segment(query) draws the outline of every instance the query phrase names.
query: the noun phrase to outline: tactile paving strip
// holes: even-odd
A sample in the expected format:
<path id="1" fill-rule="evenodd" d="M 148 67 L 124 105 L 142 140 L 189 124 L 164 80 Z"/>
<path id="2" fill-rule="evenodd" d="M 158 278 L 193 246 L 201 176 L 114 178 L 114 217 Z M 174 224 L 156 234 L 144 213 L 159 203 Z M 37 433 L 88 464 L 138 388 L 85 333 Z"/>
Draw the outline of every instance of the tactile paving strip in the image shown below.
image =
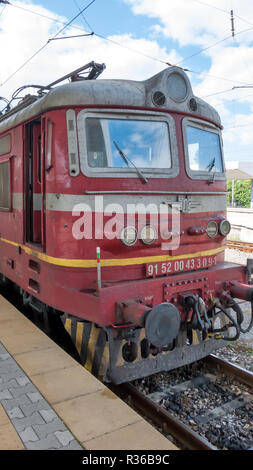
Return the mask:
<path id="1" fill-rule="evenodd" d="M 71 432 L 67 428 L 20 367 L 0 342 L 0 402 L 16 431 L 25 449 L 32 450 L 79 450 L 83 448 L 77 441 Z M 11 441 L 9 449 L 13 448 Z M 5 449 L 9 444 L 5 442 Z"/>

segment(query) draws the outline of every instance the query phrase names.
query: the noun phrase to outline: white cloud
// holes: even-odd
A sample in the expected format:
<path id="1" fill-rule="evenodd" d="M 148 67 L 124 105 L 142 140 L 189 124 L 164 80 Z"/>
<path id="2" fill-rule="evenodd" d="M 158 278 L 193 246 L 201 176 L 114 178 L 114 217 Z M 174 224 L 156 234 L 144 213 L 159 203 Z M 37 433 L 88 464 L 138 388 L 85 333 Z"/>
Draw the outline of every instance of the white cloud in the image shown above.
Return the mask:
<path id="1" fill-rule="evenodd" d="M 0 87 L 0 95 L 9 97 L 19 86 L 30 83 L 44 85 L 92 60 L 105 63 L 107 67 L 101 78 L 120 78 L 143 81 L 166 67 L 163 63 L 144 56 L 145 55 L 157 58 L 165 62 L 178 63 L 182 58 L 179 52 L 175 49 L 170 50 L 168 40 L 168 50 L 159 44 L 159 38 L 173 39 L 181 46 L 193 46 L 196 51 L 212 44 L 229 35 L 231 27 L 230 16 L 199 4 L 194 0 L 124 0 L 136 15 L 146 15 L 155 21 L 150 29 L 148 38 L 136 38 L 129 34 L 109 36 L 107 41 L 96 36 L 64 40 L 53 41 L 5 84 Z M 236 146 L 246 152 L 251 152 L 252 140 L 250 127 L 232 129 L 231 126 L 251 121 L 251 111 L 241 109 L 239 105 L 253 106 L 253 90 L 239 90 L 205 98 L 208 95 L 231 88 L 242 83 L 253 83 L 253 49 L 252 45 L 253 29 L 246 33 L 236 36 L 236 41 L 225 41 L 203 53 L 210 62 L 210 66 L 205 68 L 203 76 L 199 75 L 189 74 L 192 83 L 196 83 L 196 78 L 200 79 L 197 86 L 193 87 L 195 94 L 205 99 L 217 109 L 226 128 L 224 135 L 225 148 L 235 151 Z M 0 85 L 54 35 L 63 26 L 52 20 L 50 21 L 11 6 L 6 6 L 0 17 L 0 64 Z M 31 2 L 12 1 L 14 5 L 24 6 L 35 12 L 49 16 L 56 20 L 68 22 L 67 19 Z M 253 0 L 241 0 L 240 5 L 236 5 L 235 13 L 253 22 Z M 230 11 L 231 0 L 203 0 L 212 5 Z M 252 26 L 235 17 L 236 32 Z M 62 33 L 69 35 L 83 33 L 80 29 L 72 27 Z M 190 60 L 182 64 L 191 69 Z M 214 77 L 223 77 L 232 81 L 222 80 Z M 124 48 L 118 46 L 112 42 L 123 44 Z M 235 104 L 231 113 L 231 102 Z M 134 50 L 144 54 L 137 54 Z M 201 70 L 201 65 L 196 68 Z"/>
<path id="2" fill-rule="evenodd" d="M 251 108 L 253 105 L 253 91 L 248 88 L 242 88 L 232 89 L 236 86 L 240 86 L 247 83 L 253 83 L 253 48 L 245 45 L 239 47 L 236 43 L 234 47 L 219 47 L 214 51 L 210 52 L 211 66 L 207 72 L 209 76 L 205 76 L 200 84 L 194 88 L 194 93 L 201 97 L 218 110 L 224 127 L 223 135 L 225 152 L 225 156 L 227 160 L 238 158 L 242 155 L 247 155 L 247 158 L 251 158 L 252 153 L 251 148 L 253 141 L 253 135 L 251 126 L 243 126 L 249 123 L 253 123 L 253 119 L 251 116 Z M 220 80 L 212 77 L 224 77 L 232 81 Z M 225 93 L 218 93 L 223 91 Z"/>
<path id="3" fill-rule="evenodd" d="M 125 0 L 125 3 L 129 4 L 136 15 L 144 15 L 154 19 L 154 31 L 178 42 L 179 46 L 195 46 L 196 52 L 207 46 L 208 49 L 201 54 L 210 60 L 210 66 L 205 69 L 203 75 L 189 74 L 191 81 L 196 84 L 196 77 L 200 80 L 197 86 L 193 87 L 194 93 L 207 101 L 217 109 L 221 117 L 225 129 L 223 134 L 224 140 L 225 155 L 227 159 L 234 159 L 246 154 L 250 159 L 252 154 L 253 134 L 253 125 L 244 125 L 253 122 L 251 111 L 253 104 L 253 90 L 247 89 L 239 89 L 224 93 L 219 92 L 231 89 L 235 86 L 253 83 L 253 4 L 252 0 L 242 0 L 233 4 L 228 0 L 202 0 L 211 7 L 206 6 L 195 0 L 179 0 L 173 1 L 155 0 Z M 234 6 L 236 39 L 232 39 L 231 32 L 230 9 Z M 187 60 L 181 64 L 191 69 L 191 60 Z M 209 48 L 208 47 L 217 43 L 227 36 L 231 38 Z M 194 66 L 192 70 L 200 70 L 201 66 Z M 227 14 L 218 10 L 219 9 L 227 10 Z M 195 58 L 201 59 L 201 55 L 197 55 Z M 249 31 L 241 32 L 248 29 Z"/>
<path id="4" fill-rule="evenodd" d="M 164 35 L 178 41 L 180 45 L 197 44 L 206 46 L 231 34 L 231 27 L 230 16 L 231 2 L 227 0 L 209 0 L 203 3 L 228 11 L 227 15 L 220 11 L 202 4 L 194 0 L 178 0 L 174 1 L 158 0 L 123 0 L 132 7 L 132 11 L 137 15 L 145 15 L 160 21 Z M 251 0 L 241 0 L 238 8 L 237 4 L 235 13 L 246 18 L 252 18 L 253 6 Z M 236 33 L 240 30 L 246 29 L 251 26 L 237 17 L 235 19 Z M 246 42 L 251 41 L 252 35 L 245 34 L 241 36 L 242 40 Z"/>
<path id="5" fill-rule="evenodd" d="M 143 38 L 135 39 L 130 34 L 110 36 L 108 42 L 96 36 L 52 41 L 24 67 L 4 84 L 6 79 L 15 71 L 61 29 L 62 25 L 56 23 L 31 14 L 23 10 L 7 6 L 0 17 L 0 44 L 5 46 L 0 48 L 0 59 L 2 66 L 0 72 L 0 84 L 4 83 L 0 90 L 0 95 L 9 97 L 15 89 L 24 84 L 40 84 L 45 85 L 73 70 L 91 61 L 105 63 L 107 68 L 103 74 L 102 78 L 122 78 L 136 80 L 144 80 L 163 69 L 167 66 L 158 61 L 153 61 L 144 55 L 155 57 L 167 62 L 174 62 L 180 60 L 180 56 L 173 50 L 168 53 L 164 47 L 160 47 L 157 41 Z M 64 21 L 68 20 L 55 14 L 51 11 L 31 3 L 17 2 L 11 2 L 15 5 L 23 6 L 38 13 L 49 16 L 57 20 Z M 85 31 L 77 30 L 72 26 L 58 36 L 80 34 Z M 121 43 L 125 48 L 120 47 L 113 42 Z M 134 50 L 138 51 L 143 54 L 137 54 Z"/>

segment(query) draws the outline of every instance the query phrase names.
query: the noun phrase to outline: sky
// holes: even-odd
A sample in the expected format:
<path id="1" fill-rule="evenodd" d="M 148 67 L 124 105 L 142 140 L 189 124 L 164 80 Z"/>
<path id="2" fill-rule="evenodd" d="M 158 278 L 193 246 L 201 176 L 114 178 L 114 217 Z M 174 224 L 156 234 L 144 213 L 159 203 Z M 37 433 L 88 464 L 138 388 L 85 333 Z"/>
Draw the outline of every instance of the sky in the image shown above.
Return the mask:
<path id="1" fill-rule="evenodd" d="M 221 117 L 224 128 L 223 135 L 225 160 L 253 161 L 253 0 L 247 0 L 59 0 L 33 0 L 13 1 L 8 4 L 0 4 L 0 97 L 9 98 L 18 87 L 27 84 L 45 85 L 65 74 L 93 60 L 107 65 L 100 78 L 121 78 L 135 80 L 144 80 L 167 67 L 166 62 L 184 68 L 192 84 L 194 94 L 202 98 L 217 109 Z M 46 42 L 59 33 L 57 37 L 85 34 L 93 31 L 94 35 Z M 61 33 L 60 30 L 86 7 L 88 8 L 80 15 Z M 234 17 L 234 37 L 232 37 L 231 9 Z M 4 106 L 4 101 L 0 101 L 0 111 Z"/>

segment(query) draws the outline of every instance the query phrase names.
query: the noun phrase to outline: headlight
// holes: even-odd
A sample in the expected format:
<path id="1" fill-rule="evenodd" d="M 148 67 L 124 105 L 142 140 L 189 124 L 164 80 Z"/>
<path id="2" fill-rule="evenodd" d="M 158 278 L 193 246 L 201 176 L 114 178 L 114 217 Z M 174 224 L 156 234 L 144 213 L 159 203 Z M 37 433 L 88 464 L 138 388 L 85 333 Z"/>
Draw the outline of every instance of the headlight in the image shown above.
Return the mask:
<path id="1" fill-rule="evenodd" d="M 156 230 L 153 226 L 147 225 L 142 228 L 140 237 L 143 243 L 148 244 L 149 244 L 153 243 L 156 238 L 157 240 L 157 234 Z"/>
<path id="2" fill-rule="evenodd" d="M 228 235 L 231 229 L 231 226 L 229 221 L 224 219 L 224 220 L 221 221 L 219 226 L 219 230 L 221 234 L 221 235 L 226 236 Z"/>
<path id="3" fill-rule="evenodd" d="M 208 237 L 213 238 L 217 235 L 218 231 L 218 226 L 216 222 L 214 221 L 210 221 L 207 225 L 206 230 L 206 234 L 207 232 Z"/>
<path id="4" fill-rule="evenodd" d="M 181 102 L 185 100 L 188 94 L 188 88 L 187 83 L 185 79 L 181 74 L 177 72 L 174 72 L 169 75 L 167 80 L 168 94 L 170 98 L 177 102 Z"/>
<path id="5" fill-rule="evenodd" d="M 137 231 L 134 226 L 129 226 L 124 228 L 123 228 L 121 232 L 120 237 L 121 240 L 125 245 L 130 246 L 134 245 L 137 239 Z"/>

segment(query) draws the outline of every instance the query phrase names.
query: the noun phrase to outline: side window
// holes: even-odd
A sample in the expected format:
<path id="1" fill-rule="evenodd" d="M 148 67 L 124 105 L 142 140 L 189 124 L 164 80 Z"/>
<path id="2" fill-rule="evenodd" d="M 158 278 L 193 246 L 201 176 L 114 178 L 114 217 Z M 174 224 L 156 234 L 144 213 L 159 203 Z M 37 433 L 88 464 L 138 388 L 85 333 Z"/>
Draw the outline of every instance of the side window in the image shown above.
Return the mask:
<path id="1" fill-rule="evenodd" d="M 87 151 L 88 155 L 88 165 L 91 167 L 106 167 L 108 166 L 107 162 L 106 151 L 102 126 L 101 119 L 92 118 L 86 120 Z"/>
<path id="2" fill-rule="evenodd" d="M 191 179 L 206 180 L 212 181 L 217 180 L 225 180 L 225 175 L 223 157 L 221 136 L 220 129 L 216 126 L 214 124 L 196 119 L 185 117 L 183 120 L 183 132 L 185 156 L 186 168 L 186 172 Z"/>
<path id="3" fill-rule="evenodd" d="M 11 148 L 11 139 L 10 134 L 9 134 L 1 138 L 0 139 L 0 156 L 6 154 L 10 152 Z"/>
<path id="4" fill-rule="evenodd" d="M 10 162 L 8 161 L 6 162 L 0 162 L 0 210 L 10 210 Z"/>
<path id="5" fill-rule="evenodd" d="M 194 171 L 207 171 L 210 173 L 212 170 L 218 172 L 223 172 L 221 153 L 220 139 L 219 134 L 213 132 L 209 132 L 200 128 L 194 127 L 188 125 L 186 129 L 187 135 L 188 150 L 189 160 L 190 169 Z"/>

